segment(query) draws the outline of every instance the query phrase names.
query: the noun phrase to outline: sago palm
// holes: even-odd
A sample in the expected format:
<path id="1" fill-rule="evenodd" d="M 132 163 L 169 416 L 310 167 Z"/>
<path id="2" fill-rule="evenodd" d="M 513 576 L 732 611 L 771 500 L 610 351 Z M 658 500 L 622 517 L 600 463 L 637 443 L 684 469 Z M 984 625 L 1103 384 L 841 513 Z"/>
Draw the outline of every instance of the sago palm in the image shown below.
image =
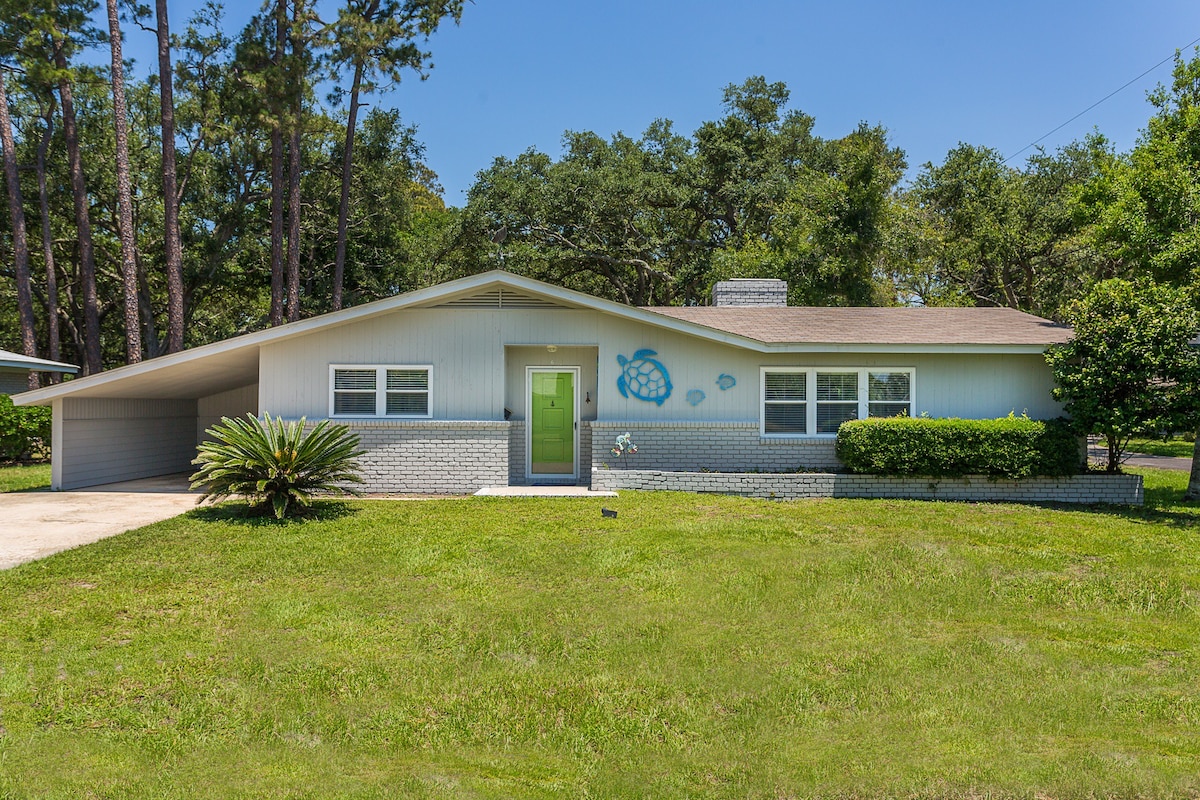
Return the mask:
<path id="1" fill-rule="evenodd" d="M 190 477 L 192 487 L 206 489 L 201 499 L 217 501 L 233 496 L 243 496 L 251 506 L 269 507 L 277 518 L 283 519 L 293 506 L 307 506 L 313 492 L 359 493 L 346 484 L 363 483 L 355 460 L 365 452 L 359 448 L 359 437 L 343 426 L 323 420 L 306 433 L 306 419 L 288 422 L 266 413 L 261 421 L 248 413 L 245 418 L 224 418 L 206 432 L 210 439 L 199 446 L 198 457 L 193 461 L 200 469 Z"/>

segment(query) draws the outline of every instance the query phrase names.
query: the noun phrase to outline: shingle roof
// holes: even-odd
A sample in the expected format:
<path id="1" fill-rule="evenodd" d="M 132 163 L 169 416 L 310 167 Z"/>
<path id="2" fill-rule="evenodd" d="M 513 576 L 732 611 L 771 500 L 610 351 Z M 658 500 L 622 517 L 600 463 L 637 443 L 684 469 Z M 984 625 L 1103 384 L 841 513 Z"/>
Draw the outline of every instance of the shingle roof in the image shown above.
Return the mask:
<path id="1" fill-rule="evenodd" d="M 878 344 L 1048 345 L 1067 341 L 1072 333 L 1070 327 L 1008 308 L 814 307 L 711 307 L 652 307 L 647 310 L 677 319 L 767 343 Z"/>

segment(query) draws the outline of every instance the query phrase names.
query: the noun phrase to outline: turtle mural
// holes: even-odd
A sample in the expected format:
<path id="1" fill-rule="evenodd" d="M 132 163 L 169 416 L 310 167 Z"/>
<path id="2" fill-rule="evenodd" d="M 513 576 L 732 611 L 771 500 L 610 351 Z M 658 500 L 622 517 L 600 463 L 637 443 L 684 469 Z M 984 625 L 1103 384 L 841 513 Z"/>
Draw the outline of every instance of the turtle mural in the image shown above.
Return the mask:
<path id="1" fill-rule="evenodd" d="M 632 397 L 649 402 L 654 402 L 661 406 L 671 394 L 672 386 L 667 370 L 660 361 L 653 358 L 658 353 L 649 349 L 642 349 L 635 352 L 630 359 L 618 353 L 617 360 L 622 369 L 622 374 L 618 377 L 617 384 L 619 390 L 624 397 Z"/>

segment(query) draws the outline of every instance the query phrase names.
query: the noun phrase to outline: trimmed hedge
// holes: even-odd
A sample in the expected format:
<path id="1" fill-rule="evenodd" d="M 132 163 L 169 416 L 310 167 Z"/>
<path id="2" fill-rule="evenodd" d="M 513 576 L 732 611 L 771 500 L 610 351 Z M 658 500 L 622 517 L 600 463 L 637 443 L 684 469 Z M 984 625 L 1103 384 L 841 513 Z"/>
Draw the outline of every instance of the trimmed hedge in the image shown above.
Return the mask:
<path id="1" fill-rule="evenodd" d="M 887 475 L 916 475 L 940 477 L 982 475 L 1019 478 L 1037 475 L 1056 476 L 1076 474 L 1082 471 L 1083 456 L 1078 436 L 1065 419 L 1043 421 L 1011 416 L 987 421 L 952 418 L 873 418 L 846 422 L 838 429 L 836 454 L 851 472 Z"/>
<path id="2" fill-rule="evenodd" d="M 34 457 L 44 457 L 49 454 L 52 428 L 52 410 L 48 407 L 15 407 L 8 394 L 0 394 L 0 462 L 27 460 Z"/>

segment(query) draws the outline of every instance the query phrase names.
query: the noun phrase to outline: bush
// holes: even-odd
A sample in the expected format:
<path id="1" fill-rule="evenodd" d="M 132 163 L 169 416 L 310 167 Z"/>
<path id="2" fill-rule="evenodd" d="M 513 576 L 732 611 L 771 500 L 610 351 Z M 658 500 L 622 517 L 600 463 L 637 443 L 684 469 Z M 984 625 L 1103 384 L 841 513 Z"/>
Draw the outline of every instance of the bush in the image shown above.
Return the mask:
<path id="1" fill-rule="evenodd" d="M 1011 416 L 990 420 L 969 420 L 953 418 L 873 418 L 843 423 L 837 434 L 837 455 L 852 472 L 891 475 L 953 476 L 984 475 L 1017 478 L 1035 475 L 1058 476 L 1081 472 L 1083 458 L 1080 441 L 1067 419 L 1040 421 Z"/>
<path id="2" fill-rule="evenodd" d="M 193 488 L 206 488 L 201 501 L 223 499 L 235 495 L 244 497 L 250 505 L 272 510 L 277 519 L 283 519 L 294 506 L 307 506 L 313 492 L 357 493 L 345 483 L 363 483 L 354 460 L 365 452 L 359 449 L 359 438 L 343 426 L 323 420 L 306 434 L 304 419 L 287 423 L 266 413 L 262 421 L 249 414 L 245 418 L 225 419 L 205 432 L 213 439 L 200 444 L 194 463 L 201 468 L 190 478 Z"/>
<path id="3" fill-rule="evenodd" d="M 21 461 L 44 458 L 49 454 L 51 441 L 52 421 L 52 409 L 48 407 L 15 407 L 8 395 L 0 393 L 0 462 Z"/>

